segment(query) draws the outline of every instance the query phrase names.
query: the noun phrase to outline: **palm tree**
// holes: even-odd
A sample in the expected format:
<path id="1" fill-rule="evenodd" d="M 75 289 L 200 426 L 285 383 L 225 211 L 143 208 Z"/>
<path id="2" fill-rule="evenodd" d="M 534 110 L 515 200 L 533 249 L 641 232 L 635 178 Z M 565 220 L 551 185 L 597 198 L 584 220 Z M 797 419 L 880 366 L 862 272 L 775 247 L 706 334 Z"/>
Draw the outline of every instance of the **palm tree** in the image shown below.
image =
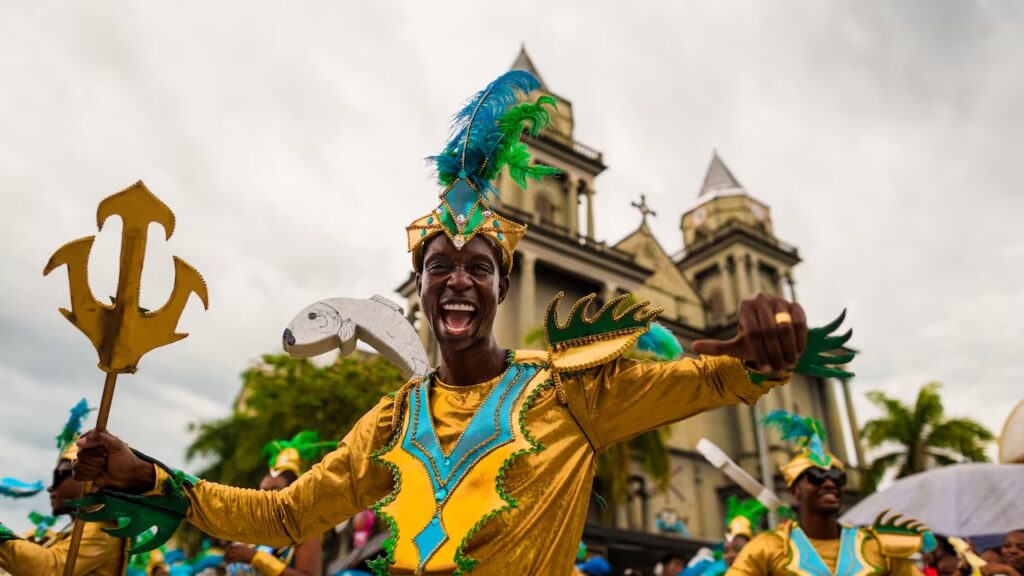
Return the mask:
<path id="1" fill-rule="evenodd" d="M 969 418 L 945 418 L 943 405 L 938 391 L 941 386 L 938 382 L 931 382 L 921 388 L 914 406 L 908 406 L 878 390 L 867 393 L 868 399 L 886 412 L 884 416 L 867 422 L 863 429 L 863 435 L 870 447 L 875 448 L 885 445 L 898 445 L 898 447 L 874 459 L 867 473 L 866 484 L 867 492 L 871 492 L 888 469 L 897 468 L 897 479 L 926 470 L 932 461 L 936 466 L 944 466 L 962 461 L 985 462 L 989 460 L 985 452 L 985 445 L 994 438 L 993 434 L 981 424 Z"/>

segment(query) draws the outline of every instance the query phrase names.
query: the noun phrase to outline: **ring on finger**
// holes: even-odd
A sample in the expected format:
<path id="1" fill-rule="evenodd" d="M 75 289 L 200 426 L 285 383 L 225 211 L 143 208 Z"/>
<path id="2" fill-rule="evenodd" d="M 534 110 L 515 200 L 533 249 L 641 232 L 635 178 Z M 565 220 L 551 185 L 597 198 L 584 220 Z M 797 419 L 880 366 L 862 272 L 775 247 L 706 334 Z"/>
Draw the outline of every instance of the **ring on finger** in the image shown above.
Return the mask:
<path id="1" fill-rule="evenodd" d="M 779 325 L 792 323 L 792 319 L 791 315 L 787 312 L 776 312 L 774 316 L 775 323 Z"/>

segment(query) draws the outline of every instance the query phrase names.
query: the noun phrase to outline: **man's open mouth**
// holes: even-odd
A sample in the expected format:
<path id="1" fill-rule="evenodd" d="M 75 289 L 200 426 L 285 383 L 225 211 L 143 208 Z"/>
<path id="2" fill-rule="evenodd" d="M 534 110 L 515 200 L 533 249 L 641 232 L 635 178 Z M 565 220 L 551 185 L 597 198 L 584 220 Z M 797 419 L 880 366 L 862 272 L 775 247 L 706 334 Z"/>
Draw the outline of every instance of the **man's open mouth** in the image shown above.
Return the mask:
<path id="1" fill-rule="evenodd" d="M 466 303 L 448 303 L 442 305 L 441 319 L 447 331 L 451 334 L 456 335 L 464 333 L 469 330 L 471 323 L 475 316 L 476 312 L 476 306 Z"/>

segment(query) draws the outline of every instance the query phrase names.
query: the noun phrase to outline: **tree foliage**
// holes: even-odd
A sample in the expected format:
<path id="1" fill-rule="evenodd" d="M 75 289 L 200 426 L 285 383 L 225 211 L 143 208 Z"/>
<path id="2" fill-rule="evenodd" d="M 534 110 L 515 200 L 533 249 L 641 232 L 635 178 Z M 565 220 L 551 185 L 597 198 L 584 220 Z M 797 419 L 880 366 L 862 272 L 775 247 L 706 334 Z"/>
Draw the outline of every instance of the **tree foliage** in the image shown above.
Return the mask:
<path id="1" fill-rule="evenodd" d="M 985 451 L 985 445 L 994 438 L 993 434 L 981 424 L 969 418 L 946 418 L 939 391 L 941 385 L 934 381 L 921 388 L 914 406 L 908 406 L 878 390 L 867 393 L 868 399 L 885 412 L 884 416 L 870 421 L 864 425 L 862 434 L 869 446 L 875 448 L 885 445 L 899 446 L 873 459 L 867 474 L 868 491 L 874 488 L 888 469 L 896 468 L 898 478 L 926 470 L 931 462 L 941 467 L 965 460 L 979 462 L 989 461 Z"/>
<path id="2" fill-rule="evenodd" d="M 232 414 L 224 419 L 194 424 L 190 428 L 197 436 L 187 450 L 187 459 L 200 457 L 209 462 L 209 466 L 199 472 L 200 477 L 230 485 L 255 487 L 266 473 L 268 463 L 261 456 L 262 447 L 271 440 L 290 438 L 304 430 L 316 430 L 322 439 L 341 440 L 364 413 L 379 401 L 382 396 L 400 387 L 404 382 L 399 370 L 383 358 L 344 357 L 325 367 L 317 366 L 307 360 L 294 359 L 286 355 L 265 355 L 260 362 L 242 374 L 242 388 Z"/>

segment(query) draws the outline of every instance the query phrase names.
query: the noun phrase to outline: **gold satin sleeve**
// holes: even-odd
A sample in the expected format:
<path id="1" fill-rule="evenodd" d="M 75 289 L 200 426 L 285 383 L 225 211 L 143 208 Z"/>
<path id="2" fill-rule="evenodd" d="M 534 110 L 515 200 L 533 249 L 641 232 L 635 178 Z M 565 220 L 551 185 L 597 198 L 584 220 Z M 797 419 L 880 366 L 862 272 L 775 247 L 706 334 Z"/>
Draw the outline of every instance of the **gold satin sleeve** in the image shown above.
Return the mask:
<path id="1" fill-rule="evenodd" d="M 0 544 L 0 568 L 8 571 L 13 576 L 41 576 L 62 574 L 70 545 L 70 537 L 66 536 L 60 541 L 47 548 L 24 540 L 13 540 Z M 74 572 L 76 576 L 120 576 L 124 573 L 125 561 L 125 541 L 108 535 L 101 529 L 116 527 L 111 523 L 85 523 L 82 541 Z"/>
<path id="2" fill-rule="evenodd" d="M 785 383 L 781 381 L 767 381 L 760 385 L 752 383 L 742 362 L 735 358 L 724 356 L 703 356 L 664 362 L 631 359 L 623 357 L 572 376 L 561 376 L 567 394 L 581 394 L 585 403 L 582 426 L 597 451 L 665 424 L 678 421 L 719 406 L 742 403 L 752 404 L 774 386 Z"/>
<path id="3" fill-rule="evenodd" d="M 765 576 L 782 575 L 787 573 L 785 566 L 788 559 L 788 553 L 787 546 L 784 540 L 774 532 L 766 532 L 757 536 L 743 547 L 739 555 L 726 572 L 724 576 Z"/>
<path id="4" fill-rule="evenodd" d="M 279 491 L 263 491 L 231 487 L 203 480 L 187 492 L 190 502 L 187 520 L 201 530 L 219 539 L 279 547 L 293 544 L 318 535 L 381 499 L 393 489 L 393 480 L 388 470 L 370 461 L 370 456 L 389 441 L 395 427 L 395 399 L 387 397 L 361 418 L 336 449 L 286 489 Z M 167 474 L 158 467 L 156 486 L 161 486 Z"/>

